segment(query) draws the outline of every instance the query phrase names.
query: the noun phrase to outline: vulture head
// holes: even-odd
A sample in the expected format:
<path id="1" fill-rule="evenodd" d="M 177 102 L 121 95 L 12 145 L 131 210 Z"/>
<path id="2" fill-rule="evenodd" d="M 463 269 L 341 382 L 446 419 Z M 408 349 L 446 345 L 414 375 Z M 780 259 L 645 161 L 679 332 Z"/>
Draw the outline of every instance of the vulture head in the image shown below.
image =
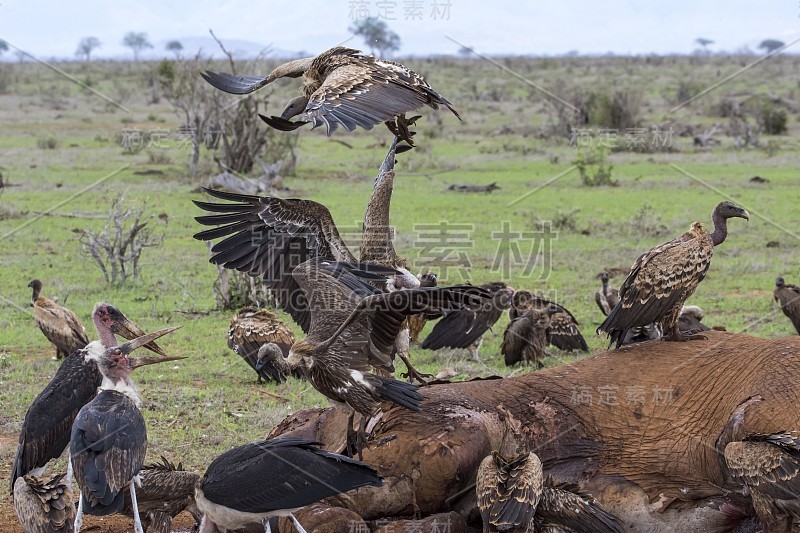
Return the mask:
<path id="1" fill-rule="evenodd" d="M 35 279 L 29 282 L 28 287 L 33 289 L 32 300 L 33 302 L 38 298 L 42 288 L 42 283 L 39 279 Z"/>
<path id="2" fill-rule="evenodd" d="M 777 277 L 775 283 L 775 284 L 777 288 L 781 288 L 785 286 L 785 282 L 783 278 L 781 277 Z"/>
<path id="3" fill-rule="evenodd" d="M 744 208 L 730 201 L 723 201 L 716 206 L 713 213 L 724 219 L 733 218 L 735 217 L 742 218 L 749 221 L 750 215 Z"/>
<path id="4" fill-rule="evenodd" d="M 437 287 L 437 275 L 433 272 L 429 271 L 421 275 L 419 279 L 420 281 L 420 287 Z"/>
<path id="5" fill-rule="evenodd" d="M 309 100 L 307 96 L 298 96 L 291 99 L 288 103 L 283 112 L 281 113 L 280 118 L 287 120 L 292 118 L 304 112 Z"/>

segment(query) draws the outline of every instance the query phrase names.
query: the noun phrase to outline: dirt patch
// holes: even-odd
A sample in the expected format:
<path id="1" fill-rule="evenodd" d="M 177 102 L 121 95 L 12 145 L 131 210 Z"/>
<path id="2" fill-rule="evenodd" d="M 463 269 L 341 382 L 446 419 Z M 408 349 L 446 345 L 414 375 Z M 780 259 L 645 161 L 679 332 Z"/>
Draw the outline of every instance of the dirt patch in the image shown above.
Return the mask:
<path id="1" fill-rule="evenodd" d="M 133 531 L 133 519 L 123 516 L 99 517 L 85 516 L 81 532 L 106 533 L 120 533 Z M 0 504 L 0 530 L 4 533 L 25 533 L 18 522 L 10 497 L 6 497 Z M 189 533 L 195 521 L 189 513 L 182 513 L 173 522 L 171 531 L 178 533 Z"/>

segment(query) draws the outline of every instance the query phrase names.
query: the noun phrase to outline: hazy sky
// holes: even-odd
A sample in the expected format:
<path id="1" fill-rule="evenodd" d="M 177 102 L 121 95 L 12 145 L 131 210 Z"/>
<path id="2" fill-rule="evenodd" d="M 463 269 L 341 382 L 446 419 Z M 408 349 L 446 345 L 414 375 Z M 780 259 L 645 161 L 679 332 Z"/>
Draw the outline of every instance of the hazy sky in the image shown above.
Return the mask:
<path id="1" fill-rule="evenodd" d="M 454 54 L 459 48 L 445 37 L 449 36 L 486 54 L 519 54 L 552 55 L 575 51 L 594 54 L 689 53 L 696 48 L 694 40 L 700 36 L 716 41 L 711 50 L 734 51 L 746 45 L 754 50 L 763 39 L 774 38 L 788 42 L 800 36 L 800 3 L 796 0 L 732 0 L 722 1 L 684 0 L 657 1 L 631 0 L 549 1 L 518 2 L 499 0 L 330 0 L 301 1 L 193 0 L 110 0 L 106 2 L 73 0 L 0 0 L 0 38 L 41 57 L 74 57 L 77 42 L 84 36 L 95 36 L 102 42 L 97 57 L 126 57 L 131 53 L 119 43 L 127 31 L 146 31 L 152 43 L 163 45 L 165 40 L 208 36 L 209 27 L 221 38 L 245 40 L 289 51 L 320 52 L 350 37 L 347 29 L 356 17 L 368 14 L 385 16 L 390 27 L 402 37 L 401 54 Z M 363 47 L 356 39 L 348 44 Z"/>

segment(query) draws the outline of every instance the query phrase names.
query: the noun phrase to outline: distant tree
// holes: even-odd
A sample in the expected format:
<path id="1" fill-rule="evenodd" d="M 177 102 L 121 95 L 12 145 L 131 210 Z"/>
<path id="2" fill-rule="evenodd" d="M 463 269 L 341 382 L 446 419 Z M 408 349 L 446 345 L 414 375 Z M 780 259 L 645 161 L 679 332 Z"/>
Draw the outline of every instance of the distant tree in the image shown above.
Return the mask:
<path id="1" fill-rule="evenodd" d="M 390 30 L 385 22 L 375 17 L 367 17 L 353 24 L 349 29 L 353 34 L 362 37 L 365 43 L 370 49 L 371 54 L 374 55 L 381 57 L 389 53 L 399 50 L 400 46 L 400 39 L 398 35 Z"/>
<path id="2" fill-rule="evenodd" d="M 1 56 L 3 52 L 8 51 L 9 47 L 7 43 L 5 41 L 1 40 L 0 41 L 0 54 Z"/>
<path id="3" fill-rule="evenodd" d="M 458 53 L 460 55 L 464 57 L 468 57 L 473 53 L 473 49 L 467 46 L 463 46 L 459 48 Z"/>
<path id="4" fill-rule="evenodd" d="M 93 50 L 100 47 L 101 43 L 98 38 L 94 37 L 84 37 L 79 41 L 78 46 L 75 52 L 76 56 L 83 56 L 88 63 Z"/>
<path id="5" fill-rule="evenodd" d="M 122 43 L 123 45 L 132 49 L 134 56 L 134 60 L 138 61 L 139 54 L 143 49 L 153 48 L 153 45 L 149 41 L 145 32 L 129 32 L 124 37 Z"/>
<path id="6" fill-rule="evenodd" d="M 703 50 L 706 54 L 710 51 L 708 51 L 708 46 L 715 43 L 714 42 L 714 41 L 710 39 L 704 38 L 698 38 L 695 40 L 695 44 L 696 43 L 703 48 Z"/>
<path id="7" fill-rule="evenodd" d="M 172 52 L 177 56 L 183 50 L 183 46 L 180 41 L 176 40 L 171 40 L 165 45 L 165 49 Z"/>
<path id="8" fill-rule="evenodd" d="M 762 41 L 758 46 L 759 49 L 764 49 L 767 54 L 771 53 L 780 48 L 784 46 L 785 43 L 781 41 L 773 39 L 768 39 Z"/>

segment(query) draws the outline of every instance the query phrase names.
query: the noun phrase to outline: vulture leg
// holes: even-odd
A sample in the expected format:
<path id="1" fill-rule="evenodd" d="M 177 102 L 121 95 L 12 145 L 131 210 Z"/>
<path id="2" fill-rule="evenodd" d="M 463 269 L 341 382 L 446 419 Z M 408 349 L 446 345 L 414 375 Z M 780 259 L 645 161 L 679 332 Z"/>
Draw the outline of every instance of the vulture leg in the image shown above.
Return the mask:
<path id="1" fill-rule="evenodd" d="M 416 134 L 410 130 L 409 127 L 415 124 L 416 120 L 421 116 L 417 116 L 407 119 L 404 114 L 399 114 L 394 120 L 386 121 L 385 123 L 387 127 L 394 135 L 407 142 L 409 145 L 414 146 L 411 137 Z"/>
<path id="2" fill-rule="evenodd" d="M 292 513 L 289 513 L 289 516 L 298 532 L 299 533 L 307 533 L 306 531 Z"/>
<path id="3" fill-rule="evenodd" d="M 73 529 L 74 533 L 79 533 L 82 526 L 83 514 L 83 499 L 84 497 L 82 491 L 81 491 L 78 503 L 76 515 L 74 522 L 74 526 Z"/>
<path id="4" fill-rule="evenodd" d="M 135 492 L 135 481 L 132 479 L 129 484 L 129 488 L 134 522 L 134 533 L 144 533 L 139 514 L 137 500 Z"/>
<path id="5" fill-rule="evenodd" d="M 354 422 L 355 411 L 352 409 L 348 418 L 347 427 L 346 446 L 345 455 L 351 458 L 355 457 L 357 450 L 357 435 L 353 428 Z"/>
<path id="6" fill-rule="evenodd" d="M 411 383 L 415 380 L 423 384 L 427 384 L 426 378 L 434 377 L 430 374 L 421 373 L 414 368 L 411 364 L 407 357 L 398 351 L 398 355 L 407 367 L 407 372 L 400 374 L 405 378 Z"/>
<path id="7" fill-rule="evenodd" d="M 473 361 L 477 362 L 481 362 L 480 358 L 478 354 L 480 347 L 481 347 L 483 338 L 481 336 L 477 341 L 473 343 L 468 347 L 468 351 Z"/>
<path id="8" fill-rule="evenodd" d="M 271 533 L 270 519 L 271 518 L 267 517 L 263 520 L 263 524 L 265 529 L 265 533 Z"/>

